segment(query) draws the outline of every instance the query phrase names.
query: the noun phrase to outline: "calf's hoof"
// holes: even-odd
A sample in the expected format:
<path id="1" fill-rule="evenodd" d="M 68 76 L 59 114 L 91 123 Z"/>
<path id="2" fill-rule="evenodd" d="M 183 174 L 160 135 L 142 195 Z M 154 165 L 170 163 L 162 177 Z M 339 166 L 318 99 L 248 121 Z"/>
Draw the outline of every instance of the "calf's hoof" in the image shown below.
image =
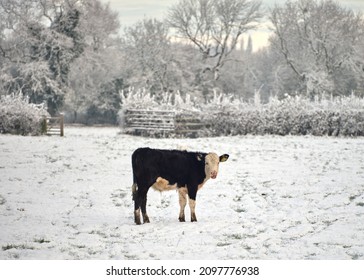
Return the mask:
<path id="1" fill-rule="evenodd" d="M 185 217 L 179 217 L 179 221 L 181 222 L 185 222 Z"/>
<path id="2" fill-rule="evenodd" d="M 143 215 L 143 219 L 144 223 L 150 223 L 149 217 L 147 215 Z"/>
<path id="3" fill-rule="evenodd" d="M 134 218 L 135 224 L 140 225 L 141 223 L 140 214 L 139 210 L 136 210 L 134 213 Z"/>
<path id="4" fill-rule="evenodd" d="M 135 218 L 135 224 L 137 225 L 141 225 L 141 223 L 140 218 Z"/>

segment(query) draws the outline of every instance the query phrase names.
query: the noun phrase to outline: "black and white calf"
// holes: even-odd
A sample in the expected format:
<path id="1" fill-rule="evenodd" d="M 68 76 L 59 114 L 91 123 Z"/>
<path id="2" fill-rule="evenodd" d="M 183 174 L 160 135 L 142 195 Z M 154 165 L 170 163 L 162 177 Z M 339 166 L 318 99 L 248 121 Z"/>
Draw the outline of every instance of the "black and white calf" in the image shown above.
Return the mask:
<path id="1" fill-rule="evenodd" d="M 132 192 L 135 205 L 134 212 L 135 224 L 141 224 L 140 209 L 142 213 L 144 223 L 149 223 L 149 218 L 146 211 L 147 193 L 150 187 L 160 191 L 164 191 L 178 189 L 180 206 L 179 221 L 185 222 L 185 217 L 184 210 L 187 203 L 187 194 L 189 199 L 189 204 L 191 212 L 191 222 L 197 222 L 195 211 L 196 199 L 197 191 L 204 185 L 209 178 L 215 179 L 218 173 L 219 163 L 224 162 L 228 159 L 229 155 L 225 154 L 220 156 L 214 153 L 207 153 L 191 152 L 175 150 L 165 150 L 146 148 L 138 148 L 132 155 L 133 181 Z"/>

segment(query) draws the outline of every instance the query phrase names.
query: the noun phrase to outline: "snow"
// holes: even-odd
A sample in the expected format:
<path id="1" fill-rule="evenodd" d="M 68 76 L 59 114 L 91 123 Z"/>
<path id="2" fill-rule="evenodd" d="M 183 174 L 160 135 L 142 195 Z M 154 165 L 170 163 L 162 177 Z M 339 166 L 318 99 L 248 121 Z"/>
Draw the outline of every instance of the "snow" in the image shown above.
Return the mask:
<path id="1" fill-rule="evenodd" d="M 152 139 L 120 134 L 118 128 L 99 128 L 65 127 L 65 137 L 26 137 L 0 134 L 0 259 L 364 259 L 364 138 L 346 138 L 279 136 L 243 136 L 189 139 Z M 189 210 L 186 206 L 186 224 L 178 221 L 179 205 L 176 191 L 160 193 L 151 189 L 148 195 L 148 213 L 152 223 L 139 226 L 134 224 L 131 194 L 132 174 L 130 156 L 135 149 L 144 146 L 171 149 L 186 145 L 191 150 L 231 154 L 229 160 L 221 165 L 217 179 L 208 181 L 198 193 L 196 211 L 198 223 L 189 223 Z"/>

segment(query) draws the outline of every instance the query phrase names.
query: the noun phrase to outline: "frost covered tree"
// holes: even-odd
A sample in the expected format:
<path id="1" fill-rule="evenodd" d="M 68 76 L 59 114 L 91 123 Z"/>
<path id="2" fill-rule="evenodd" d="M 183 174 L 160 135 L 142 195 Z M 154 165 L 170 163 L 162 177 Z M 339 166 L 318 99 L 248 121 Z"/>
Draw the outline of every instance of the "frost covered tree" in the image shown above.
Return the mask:
<path id="1" fill-rule="evenodd" d="M 258 21 L 261 17 L 260 9 L 261 1 L 239 0 L 180 0 L 178 3 L 170 8 L 168 16 L 168 25 L 175 30 L 176 35 L 193 43 L 201 53 L 204 64 L 203 73 L 211 71 L 213 80 L 219 80 L 219 71 L 229 59 L 229 56 L 236 47 L 242 34 L 257 27 Z"/>
<path id="2" fill-rule="evenodd" d="M 247 44 L 246 51 L 245 49 L 246 54 L 251 55 L 253 52 L 253 43 L 251 35 L 249 35 Z"/>
<path id="3" fill-rule="evenodd" d="M 123 50 L 125 54 L 125 62 L 128 67 L 128 75 L 131 86 L 144 87 L 153 92 L 162 92 L 172 89 L 172 85 L 175 80 L 174 72 L 173 72 L 175 60 L 173 54 L 167 26 L 161 21 L 154 19 L 148 19 L 146 18 L 125 29 L 122 43 Z"/>
<path id="4" fill-rule="evenodd" d="M 103 4 L 98 0 L 0 0 L 0 42 L 1 68 L 0 76 L 2 91 L 7 94 L 20 91 L 25 95 L 30 97 L 30 101 L 36 103 L 47 102 L 49 113 L 54 114 L 67 104 L 66 109 L 76 113 L 80 110 L 87 111 L 95 111 L 89 108 L 100 108 L 104 111 L 113 110 L 117 112 L 120 101 L 116 98 L 120 84 L 120 63 L 117 63 L 117 59 L 120 55 L 117 45 L 117 33 L 120 27 L 117 13 L 113 12 L 107 4 Z"/>
<path id="5" fill-rule="evenodd" d="M 0 0 L 0 12 L 2 24 L 6 26 L 2 31 L 0 49 L 4 62 L 1 69 L 1 78 L 2 89 L 5 93 L 9 93 L 21 91 L 25 95 L 29 96 L 31 102 L 36 103 L 47 102 L 49 113 L 54 114 L 63 106 L 65 93 L 69 91 L 68 82 L 68 77 L 71 62 L 83 52 L 82 37 L 77 29 L 79 23 L 80 13 L 78 7 L 78 1 L 74 0 L 63 1 L 45 0 Z"/>
<path id="6" fill-rule="evenodd" d="M 119 45 L 120 42 L 118 33 L 120 26 L 117 13 L 111 10 L 109 4 L 104 4 L 97 0 L 84 1 L 80 8 L 81 14 L 80 23 L 78 28 L 83 37 L 84 43 L 84 51 L 71 65 L 69 77 L 69 81 L 72 91 L 66 97 L 66 109 L 70 116 L 69 120 L 74 121 L 90 123 L 101 122 L 115 123 L 120 104 L 119 92 L 124 85 L 121 77 L 123 65 L 121 58 L 122 54 Z"/>
<path id="7" fill-rule="evenodd" d="M 342 7 L 337 3 L 331 0 L 299 0 L 297 1 L 288 1 L 282 6 L 276 6 L 272 9 L 270 17 L 273 27 L 274 34 L 270 40 L 272 46 L 283 59 L 285 65 L 278 66 L 282 75 L 293 76 L 292 80 L 299 85 L 296 90 L 310 94 L 315 94 L 325 92 L 340 94 L 349 94 L 363 83 L 364 74 L 362 66 L 362 48 L 364 37 L 364 24 L 363 15 Z"/>

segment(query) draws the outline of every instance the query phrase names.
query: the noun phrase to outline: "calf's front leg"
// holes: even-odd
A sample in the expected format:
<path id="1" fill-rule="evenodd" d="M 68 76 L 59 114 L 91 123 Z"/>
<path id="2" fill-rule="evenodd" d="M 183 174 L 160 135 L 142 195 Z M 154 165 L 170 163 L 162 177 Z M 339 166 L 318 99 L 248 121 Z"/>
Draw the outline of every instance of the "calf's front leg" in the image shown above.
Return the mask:
<path id="1" fill-rule="evenodd" d="M 194 189 L 194 187 L 189 188 L 188 191 L 189 200 L 189 204 L 191 215 L 191 222 L 197 222 L 196 214 L 195 211 L 196 201 L 197 189 L 197 185 Z"/>
<path id="2" fill-rule="evenodd" d="M 179 197 L 180 210 L 179 217 L 179 221 L 181 222 L 185 222 L 185 212 L 184 214 L 185 207 L 187 203 L 187 189 L 186 187 L 182 187 L 178 189 Z"/>
<path id="3" fill-rule="evenodd" d="M 189 199 L 189 205 L 191 213 L 191 222 L 197 222 L 197 220 L 195 212 L 196 200 L 192 199 Z"/>

